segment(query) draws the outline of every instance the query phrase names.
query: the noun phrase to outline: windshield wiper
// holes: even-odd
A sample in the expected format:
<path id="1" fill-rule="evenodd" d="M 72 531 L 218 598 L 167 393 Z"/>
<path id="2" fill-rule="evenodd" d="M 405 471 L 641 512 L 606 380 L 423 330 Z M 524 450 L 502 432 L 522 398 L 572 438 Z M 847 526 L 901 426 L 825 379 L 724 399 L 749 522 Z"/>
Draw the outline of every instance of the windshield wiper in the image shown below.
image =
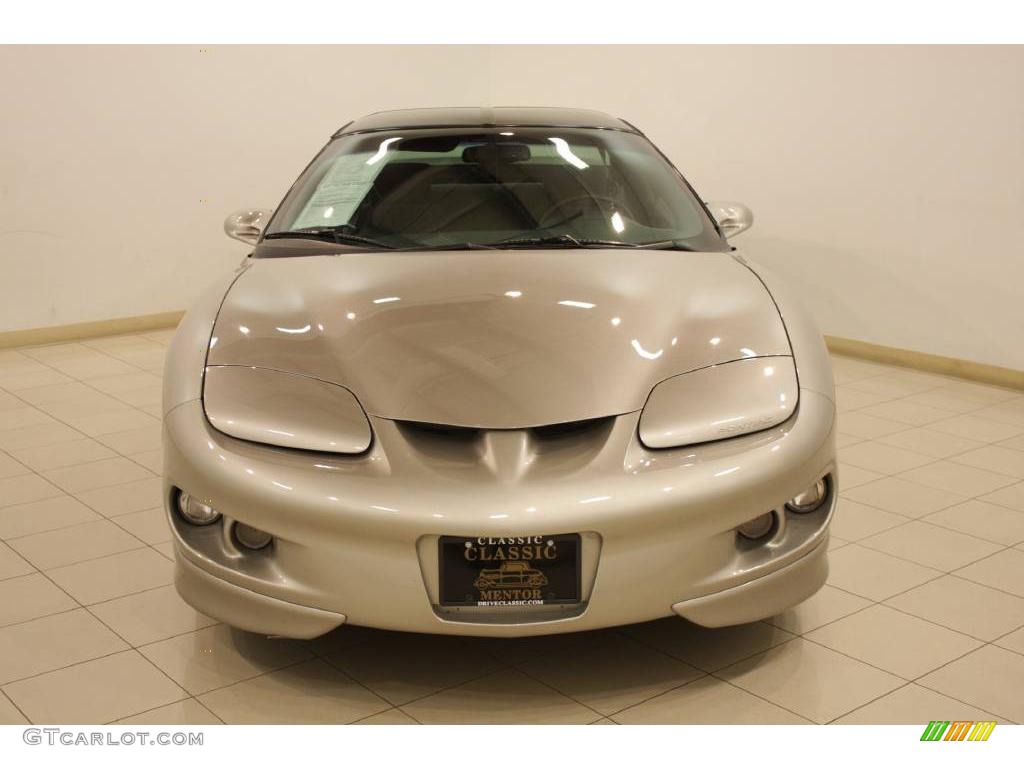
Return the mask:
<path id="1" fill-rule="evenodd" d="M 614 247 L 640 249 L 665 249 L 690 251 L 692 249 L 674 240 L 655 241 L 646 243 L 636 243 L 625 241 L 584 238 L 578 238 L 569 234 L 557 235 L 511 238 L 497 242 L 494 247 L 529 247 L 562 246 L 581 248 L 593 248 Z"/>
<path id="2" fill-rule="evenodd" d="M 329 240 L 338 244 L 363 244 L 394 251 L 395 246 L 384 242 L 352 233 L 343 230 L 349 225 L 343 225 L 339 227 L 311 227 L 293 230 L 275 232 L 264 236 L 265 239 L 299 238 Z"/>
<path id="3" fill-rule="evenodd" d="M 579 238 L 567 233 L 557 235 L 514 237 L 492 243 L 463 242 L 437 245 L 413 245 L 400 247 L 347 231 L 351 226 L 346 224 L 334 227 L 326 226 L 310 227 L 267 234 L 263 239 L 303 238 L 329 241 L 339 244 L 367 245 L 382 249 L 403 251 L 487 250 L 554 246 L 576 248 L 601 248 L 608 247 L 644 249 L 694 250 L 676 241 L 670 240 L 641 243 L 615 240 Z"/>
<path id="4" fill-rule="evenodd" d="M 457 250 L 492 250 L 498 248 L 496 245 L 468 242 L 434 245 L 408 246 L 396 249 L 400 251 L 434 251 Z"/>
<path id="5" fill-rule="evenodd" d="M 637 247 L 641 249 L 660 250 L 671 250 L 695 252 L 695 249 L 676 240 L 665 240 L 661 241 L 656 241 L 637 244 Z"/>
<path id="6" fill-rule="evenodd" d="M 598 246 L 616 246 L 635 247 L 633 244 L 621 241 L 589 239 L 581 239 L 566 233 L 566 234 L 509 238 L 496 242 L 494 246 L 507 248 L 514 247 L 525 247 L 566 246 L 580 248 Z"/>

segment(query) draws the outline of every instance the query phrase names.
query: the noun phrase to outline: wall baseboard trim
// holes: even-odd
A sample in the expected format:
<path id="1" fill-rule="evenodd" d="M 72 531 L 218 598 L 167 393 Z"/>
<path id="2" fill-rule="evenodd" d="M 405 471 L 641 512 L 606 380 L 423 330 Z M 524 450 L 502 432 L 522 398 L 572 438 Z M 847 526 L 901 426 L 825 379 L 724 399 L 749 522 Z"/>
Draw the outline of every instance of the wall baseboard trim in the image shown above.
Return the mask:
<path id="1" fill-rule="evenodd" d="M 183 310 L 154 314 L 39 328 L 0 332 L 0 348 L 51 344 L 114 335 L 136 333 L 145 331 L 160 330 L 176 327 L 184 314 Z"/>
<path id="2" fill-rule="evenodd" d="M 886 346 L 858 340 L 831 336 L 824 336 L 829 350 L 836 354 L 1013 389 L 1024 390 L 1024 371 L 960 359 Z M 185 311 L 172 311 L 161 313 L 48 327 L 0 332 L 0 348 L 52 344 L 106 336 L 176 328 Z"/>
<path id="3" fill-rule="evenodd" d="M 881 345 L 853 339 L 825 336 L 828 349 L 833 353 L 925 372 L 949 376 L 1000 387 L 1024 390 L 1024 371 L 971 361 Z"/>

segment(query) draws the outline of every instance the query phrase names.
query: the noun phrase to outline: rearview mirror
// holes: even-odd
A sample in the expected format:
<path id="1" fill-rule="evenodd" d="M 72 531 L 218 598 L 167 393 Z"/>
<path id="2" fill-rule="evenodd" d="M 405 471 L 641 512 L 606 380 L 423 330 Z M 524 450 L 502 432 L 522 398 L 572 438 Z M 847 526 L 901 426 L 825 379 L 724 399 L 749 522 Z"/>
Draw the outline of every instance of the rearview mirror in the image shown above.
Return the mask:
<path id="1" fill-rule="evenodd" d="M 718 224 L 723 236 L 728 240 L 745 231 L 753 225 L 753 215 L 751 210 L 742 203 L 726 201 L 707 202 L 707 207 Z"/>
<path id="2" fill-rule="evenodd" d="M 264 209 L 242 209 L 231 214 L 225 219 L 224 226 L 225 233 L 232 238 L 252 245 L 256 244 L 270 219 L 273 211 Z"/>

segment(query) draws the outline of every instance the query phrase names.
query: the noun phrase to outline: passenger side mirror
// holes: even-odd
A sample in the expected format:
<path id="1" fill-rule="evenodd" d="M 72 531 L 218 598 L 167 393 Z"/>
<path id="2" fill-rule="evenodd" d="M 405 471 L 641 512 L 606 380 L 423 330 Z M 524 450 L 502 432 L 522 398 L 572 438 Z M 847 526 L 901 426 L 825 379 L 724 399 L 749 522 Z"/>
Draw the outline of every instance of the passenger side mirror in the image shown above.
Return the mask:
<path id="1" fill-rule="evenodd" d="M 710 212 L 718 224 L 723 236 L 728 240 L 745 231 L 753 225 L 753 215 L 751 210 L 742 203 L 726 201 L 714 201 L 706 204 Z"/>
<path id="2" fill-rule="evenodd" d="M 224 226 L 225 233 L 230 237 L 245 243 L 253 245 L 257 243 L 271 217 L 273 211 L 265 209 L 242 209 L 231 214 L 225 219 Z"/>

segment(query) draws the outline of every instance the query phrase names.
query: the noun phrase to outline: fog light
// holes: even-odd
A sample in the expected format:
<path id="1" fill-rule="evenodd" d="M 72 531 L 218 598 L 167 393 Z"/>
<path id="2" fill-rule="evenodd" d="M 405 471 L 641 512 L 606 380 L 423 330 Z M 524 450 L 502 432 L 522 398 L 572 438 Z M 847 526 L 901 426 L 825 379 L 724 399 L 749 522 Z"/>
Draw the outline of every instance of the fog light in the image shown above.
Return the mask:
<path id="1" fill-rule="evenodd" d="M 208 525 L 217 521 L 220 517 L 220 513 L 211 506 L 198 500 L 184 492 L 180 492 L 178 498 L 178 509 L 182 517 L 190 523 L 201 526 Z"/>
<path id="2" fill-rule="evenodd" d="M 751 520 L 740 526 L 736 529 L 739 534 L 745 538 L 752 540 L 760 539 L 768 534 L 772 529 L 774 525 L 774 517 L 773 513 L 769 512 Z"/>
<path id="3" fill-rule="evenodd" d="M 817 509 L 825 499 L 826 493 L 826 483 L 824 478 L 817 481 L 814 485 L 796 496 L 786 503 L 786 507 L 790 510 L 797 513 L 803 514 L 811 512 Z"/>
<path id="4" fill-rule="evenodd" d="M 251 526 L 241 523 L 236 523 L 234 527 L 234 535 L 238 542 L 247 549 L 256 550 L 262 549 L 270 544 L 273 538 L 271 534 Z"/>

